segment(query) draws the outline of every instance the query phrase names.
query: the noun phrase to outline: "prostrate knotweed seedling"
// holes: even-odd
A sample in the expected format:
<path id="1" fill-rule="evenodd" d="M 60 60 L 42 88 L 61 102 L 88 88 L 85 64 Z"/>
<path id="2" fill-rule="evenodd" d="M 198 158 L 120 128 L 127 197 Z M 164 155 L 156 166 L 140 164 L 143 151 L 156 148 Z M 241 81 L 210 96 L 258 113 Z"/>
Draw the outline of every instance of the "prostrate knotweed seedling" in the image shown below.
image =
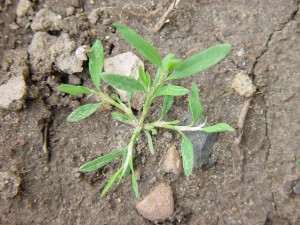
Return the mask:
<path id="1" fill-rule="evenodd" d="M 189 126 L 180 126 L 178 120 L 168 122 L 163 120 L 165 116 L 172 106 L 174 100 L 174 96 L 182 96 L 188 94 L 189 90 L 181 86 L 169 85 L 165 85 L 165 82 L 177 79 L 188 77 L 198 73 L 214 65 L 224 58 L 229 52 L 232 47 L 228 44 L 220 44 L 209 48 L 190 57 L 183 61 L 175 58 L 173 54 L 169 54 L 162 59 L 156 48 L 131 29 L 121 24 L 115 23 L 113 26 L 118 30 L 124 39 L 136 49 L 148 60 L 157 66 L 157 71 L 153 80 L 149 73 L 141 68 L 139 68 L 139 76 L 138 80 L 124 75 L 102 72 L 104 60 L 104 51 L 101 43 L 98 39 L 93 46 L 89 55 L 89 71 L 96 90 L 81 86 L 76 86 L 65 84 L 59 86 L 58 90 L 65 92 L 71 95 L 86 94 L 91 94 L 96 95 L 102 99 L 101 103 L 83 105 L 74 110 L 68 117 L 67 121 L 72 122 L 79 121 L 91 115 L 104 104 L 109 104 L 119 109 L 123 113 L 113 112 L 112 116 L 116 119 L 124 123 L 132 125 L 134 128 L 131 138 L 127 146 L 120 150 L 100 157 L 81 166 L 78 171 L 85 172 L 94 171 L 106 165 L 117 157 L 123 157 L 122 164 L 112 177 L 111 177 L 102 191 L 100 196 L 103 196 L 117 180 L 119 182 L 131 172 L 132 176 L 132 184 L 136 196 L 138 196 L 138 186 L 135 175 L 133 163 L 134 155 L 134 147 L 138 136 L 144 132 L 148 140 L 149 151 L 153 154 L 155 153 L 152 142 L 152 136 L 157 134 L 156 128 L 163 128 L 178 131 L 182 137 L 181 148 L 181 152 L 184 172 L 187 177 L 192 173 L 194 158 L 193 146 L 190 140 L 185 136 L 184 131 L 195 131 L 214 132 L 235 131 L 232 127 L 225 123 L 221 123 L 211 126 L 206 126 L 206 121 L 199 126 L 194 126 L 201 116 L 203 112 L 203 108 L 199 96 L 199 91 L 197 85 L 193 82 L 189 98 L 189 106 L 193 121 Z M 142 112 L 139 118 L 134 115 L 131 109 L 130 103 L 131 97 L 133 92 L 143 92 L 146 96 Z M 158 120 L 151 122 L 145 122 L 149 109 L 154 100 L 160 96 L 164 97 L 161 116 Z M 100 88 L 101 79 L 114 88 L 127 91 L 127 105 L 122 102 L 117 94 L 112 94 L 111 97 L 104 93 Z"/>

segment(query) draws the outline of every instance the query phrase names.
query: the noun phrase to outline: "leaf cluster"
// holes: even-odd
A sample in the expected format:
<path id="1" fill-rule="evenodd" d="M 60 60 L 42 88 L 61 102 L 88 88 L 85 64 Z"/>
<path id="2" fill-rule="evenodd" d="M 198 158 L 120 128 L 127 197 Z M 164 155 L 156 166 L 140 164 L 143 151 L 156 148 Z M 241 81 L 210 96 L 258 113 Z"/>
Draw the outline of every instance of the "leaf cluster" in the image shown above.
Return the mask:
<path id="1" fill-rule="evenodd" d="M 120 167 L 109 180 L 101 193 L 102 196 L 111 188 L 114 183 L 118 183 L 125 177 L 132 173 L 132 185 L 136 196 L 138 196 L 138 185 L 134 171 L 134 148 L 136 140 L 143 132 L 146 136 L 151 154 L 155 155 L 155 150 L 153 145 L 152 136 L 157 134 L 157 129 L 162 128 L 174 130 L 180 133 L 182 138 L 181 145 L 181 152 L 184 172 L 186 176 L 191 175 L 194 163 L 194 154 L 192 142 L 185 136 L 184 131 L 207 132 L 216 132 L 233 131 L 232 127 L 225 123 L 221 123 L 211 126 L 206 126 L 206 120 L 201 126 L 194 126 L 203 114 L 204 110 L 199 95 L 199 90 L 197 85 L 193 83 L 190 90 L 184 87 L 170 84 L 166 85 L 166 81 L 185 78 L 197 74 L 221 61 L 229 52 L 232 47 L 228 44 L 219 44 L 211 47 L 184 60 L 177 59 L 172 53 L 162 58 L 155 47 L 130 28 L 118 23 L 112 24 L 125 40 L 143 56 L 157 66 L 157 72 L 154 78 L 148 72 L 139 67 L 139 76 L 137 80 L 131 77 L 120 74 L 103 72 L 104 56 L 104 51 L 101 43 L 98 39 L 92 47 L 89 57 L 89 70 L 95 89 L 90 89 L 86 87 L 62 84 L 57 89 L 71 95 L 88 94 L 97 95 L 102 100 L 101 103 L 87 104 L 81 106 L 76 109 L 68 116 L 67 121 L 72 122 L 80 121 L 91 115 L 104 104 L 110 104 L 119 110 L 112 113 L 112 117 L 119 121 L 133 126 L 134 130 L 131 138 L 127 146 L 119 150 L 100 157 L 86 163 L 79 168 L 79 171 L 86 172 L 97 170 L 111 162 L 118 157 L 122 157 L 122 163 Z M 189 95 L 189 107 L 193 120 L 191 124 L 187 126 L 178 126 L 179 121 L 165 121 L 163 120 L 173 105 L 175 96 Z M 133 113 L 130 106 L 131 95 L 135 92 L 142 92 L 146 97 L 143 109 L 138 119 Z M 164 98 L 162 107 L 161 116 L 155 121 L 148 123 L 145 122 L 149 109 L 154 100 L 161 96 Z M 100 85 L 102 80 L 114 88 L 126 91 L 128 97 L 127 106 L 116 94 L 108 95 L 102 91 Z"/>

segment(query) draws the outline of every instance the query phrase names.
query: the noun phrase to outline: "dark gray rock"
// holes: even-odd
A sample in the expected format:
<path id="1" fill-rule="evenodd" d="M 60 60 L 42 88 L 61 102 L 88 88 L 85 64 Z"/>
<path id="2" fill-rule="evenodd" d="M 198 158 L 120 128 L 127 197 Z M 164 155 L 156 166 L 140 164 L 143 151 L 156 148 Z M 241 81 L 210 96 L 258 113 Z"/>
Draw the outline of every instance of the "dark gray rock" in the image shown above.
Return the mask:
<path id="1" fill-rule="evenodd" d="M 218 133 L 210 133 L 200 132 L 202 131 L 197 132 L 193 131 L 194 132 L 184 132 L 186 136 L 190 139 L 193 145 L 194 149 L 194 168 L 201 168 L 202 166 L 215 162 L 209 160 L 211 155 L 212 155 L 212 148 L 214 144 L 218 141 Z M 187 125 L 191 124 L 192 120 L 192 116 L 190 113 L 186 112 L 186 116 L 183 118 L 187 118 L 183 121 L 182 120 L 182 125 Z M 203 123 L 204 121 L 204 117 L 202 116 L 199 121 L 194 125 L 197 126 Z"/>

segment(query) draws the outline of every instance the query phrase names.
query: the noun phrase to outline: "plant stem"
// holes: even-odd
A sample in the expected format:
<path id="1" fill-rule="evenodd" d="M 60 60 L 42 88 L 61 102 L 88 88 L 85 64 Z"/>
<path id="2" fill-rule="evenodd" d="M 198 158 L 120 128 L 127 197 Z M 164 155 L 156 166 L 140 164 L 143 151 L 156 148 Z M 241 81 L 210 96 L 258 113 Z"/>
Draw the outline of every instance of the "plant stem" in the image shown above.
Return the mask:
<path id="1" fill-rule="evenodd" d="M 135 117 L 133 114 L 131 109 L 127 107 L 124 104 L 122 105 L 112 99 L 104 93 L 100 91 L 96 92 L 93 92 L 93 93 L 98 95 L 102 100 L 116 107 L 122 111 L 123 111 L 127 114 L 132 115 Z"/>
<path id="2" fill-rule="evenodd" d="M 122 175 L 123 176 L 126 171 L 128 166 L 129 166 L 130 161 L 132 160 L 133 154 L 133 150 L 134 144 L 136 140 L 136 139 L 139 135 L 141 132 L 142 128 L 139 126 L 137 126 L 134 131 L 132 136 L 128 145 L 127 152 L 127 157 L 125 161 L 123 170 Z"/>
<path id="3" fill-rule="evenodd" d="M 159 122 L 155 122 L 150 124 L 146 124 L 145 127 L 145 128 L 150 127 L 156 127 L 169 129 L 179 131 L 201 131 L 203 126 L 205 126 L 206 122 L 205 122 L 202 124 L 196 127 L 186 126 L 176 126 L 168 124 L 168 122 L 163 122 L 157 121 Z"/>

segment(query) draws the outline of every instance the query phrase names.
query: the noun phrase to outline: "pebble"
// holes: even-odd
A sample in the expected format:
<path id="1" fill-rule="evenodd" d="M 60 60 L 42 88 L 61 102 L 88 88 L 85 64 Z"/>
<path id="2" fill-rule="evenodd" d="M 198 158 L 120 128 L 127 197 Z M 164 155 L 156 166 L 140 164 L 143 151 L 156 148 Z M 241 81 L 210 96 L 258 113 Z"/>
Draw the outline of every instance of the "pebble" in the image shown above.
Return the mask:
<path id="1" fill-rule="evenodd" d="M 294 187 L 294 190 L 295 194 L 300 195 L 300 181 L 298 181 Z"/>
<path id="2" fill-rule="evenodd" d="M 136 207 L 138 211 L 143 217 L 152 221 L 162 221 L 167 219 L 167 218 L 172 216 L 174 212 L 174 204 L 173 193 L 171 188 L 169 184 L 161 183 L 141 201 L 137 203 Z"/>
<path id="3" fill-rule="evenodd" d="M 81 83 L 81 79 L 78 77 L 72 74 L 71 73 L 68 77 L 68 83 L 72 85 L 80 85 Z"/>
<path id="4" fill-rule="evenodd" d="M 12 198 L 16 196 L 19 190 L 19 187 L 21 182 L 21 178 L 13 173 L 11 172 L 0 172 L 0 197 L 4 199 Z"/>
<path id="5" fill-rule="evenodd" d="M 27 93 L 26 88 L 26 84 L 23 77 L 21 76 L 17 76 L 19 77 L 13 77 L 7 81 L 7 83 L 0 86 L 0 108 L 11 110 L 15 111 L 21 109 L 25 102 L 25 98 Z"/>
<path id="6" fill-rule="evenodd" d="M 179 175 L 182 171 L 182 163 L 181 158 L 175 146 L 173 146 L 168 149 L 166 156 L 164 160 L 163 167 L 163 171 L 168 173 L 169 172 Z"/>
<path id="7" fill-rule="evenodd" d="M 32 6 L 32 3 L 28 0 L 20 0 L 18 4 L 16 9 L 16 13 L 18 17 L 23 17 L 28 13 Z"/>
<path id="8" fill-rule="evenodd" d="M 73 15 L 75 11 L 75 7 L 71 6 L 67 8 L 66 9 L 66 15 L 68 16 L 72 16 Z"/>
<path id="9" fill-rule="evenodd" d="M 236 74 L 231 86 L 238 94 L 244 97 L 251 97 L 255 93 L 256 89 L 255 85 L 254 85 L 252 80 L 243 72 L 241 72 Z"/>
<path id="10" fill-rule="evenodd" d="M 140 168 L 136 168 L 135 172 L 134 170 L 136 179 L 138 182 L 141 178 L 141 175 L 142 173 Z"/>
<path id="11" fill-rule="evenodd" d="M 113 57 L 107 58 L 104 61 L 104 71 L 107 72 L 112 72 L 123 75 L 128 76 L 132 75 L 135 79 L 138 79 L 138 70 L 141 66 L 144 70 L 144 64 L 134 53 L 130 52 L 125 52 L 127 53 L 120 54 Z M 132 95 L 132 104 L 131 104 L 133 108 L 138 110 L 142 109 L 144 101 L 144 95 L 141 93 L 137 92 Z M 126 91 L 121 90 L 117 90 L 117 92 L 120 96 L 121 100 L 125 102 L 127 100 L 126 95 Z"/>
<path id="12" fill-rule="evenodd" d="M 75 56 L 79 59 L 83 61 L 86 61 L 88 59 L 87 55 L 89 54 L 91 50 L 90 46 L 86 45 L 84 45 L 79 47 L 78 47 L 75 52 Z"/>

